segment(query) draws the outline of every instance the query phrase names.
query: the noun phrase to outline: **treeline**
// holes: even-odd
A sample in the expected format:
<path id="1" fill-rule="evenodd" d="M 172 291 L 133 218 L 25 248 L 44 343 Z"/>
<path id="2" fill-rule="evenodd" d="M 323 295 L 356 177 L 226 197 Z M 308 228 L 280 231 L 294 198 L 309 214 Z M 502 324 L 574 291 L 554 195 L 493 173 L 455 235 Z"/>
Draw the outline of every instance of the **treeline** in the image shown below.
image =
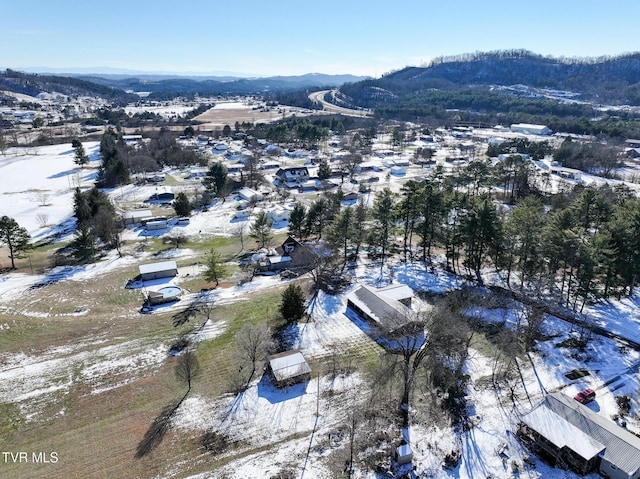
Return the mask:
<path id="1" fill-rule="evenodd" d="M 420 260 L 431 266 L 439 256 L 447 270 L 482 283 L 484 271 L 492 270 L 509 286 L 555 300 L 578 312 L 591 300 L 613 295 L 620 296 L 633 293 L 640 270 L 640 203 L 626 187 L 613 188 L 606 186 L 599 188 L 577 186 L 569 192 L 546 197 L 533 186 L 525 163 L 515 160 L 491 172 L 483 162 L 472 162 L 458 179 L 446 180 L 437 169 L 429 179 L 419 182 L 409 180 L 397 195 L 387 188 L 377 193 L 372 206 L 368 208 L 361 202 L 354 206 L 340 207 L 340 195 L 320 197 L 309 208 L 297 203 L 290 216 L 290 233 L 302 238 L 313 236 L 327 239 L 344 265 L 365 249 L 371 257 L 383 260 L 390 254 L 400 254 L 405 261 Z M 514 199 L 514 206 L 506 207 L 496 197 Z M 488 188 L 479 177 L 494 182 L 496 188 Z"/>
<path id="2" fill-rule="evenodd" d="M 119 89 L 101 85 L 87 81 L 75 78 L 53 75 L 31 74 L 8 69 L 0 73 L 0 89 L 5 89 L 32 96 L 36 96 L 43 91 L 53 91 L 69 95 L 78 95 L 97 96 L 111 101 L 117 105 L 125 105 L 137 99 L 137 96 Z"/>
<path id="3" fill-rule="evenodd" d="M 177 115 L 171 118 L 166 118 L 156 113 L 149 111 L 144 111 L 130 115 L 126 113 L 124 109 L 101 108 L 95 111 L 92 117 L 82 120 L 85 125 L 102 125 L 109 124 L 119 127 L 134 128 L 152 125 L 153 126 L 185 125 L 190 123 L 193 118 L 212 107 L 208 104 L 202 104 L 192 110 L 182 115 Z"/>
<path id="4" fill-rule="evenodd" d="M 424 92 L 434 88 L 452 90 L 478 85 L 523 85 L 542 88 L 550 88 L 580 93 L 586 99 L 617 104 L 629 104 L 630 99 L 638 98 L 638 89 L 640 82 L 640 53 L 630 54 L 614 57 L 604 57 L 593 59 L 575 59 L 545 57 L 522 50 L 503 51 L 472 54 L 436 59 L 427 67 L 409 67 L 386 75 L 379 79 L 356 83 L 340 89 L 355 98 L 357 89 L 378 88 L 386 90 L 397 96 L 404 96 L 417 92 Z"/>
<path id="5" fill-rule="evenodd" d="M 208 160 L 198 151 L 182 147 L 176 143 L 177 134 L 165 128 L 148 134 L 148 141 L 142 142 L 134 146 L 127 145 L 123 140 L 122 135 L 110 127 L 104 134 L 101 140 L 100 147 L 101 164 L 98 173 L 97 183 L 99 187 L 109 188 L 129 183 L 131 173 L 141 173 L 158 171 L 167 166 L 181 167 L 193 165 L 205 166 Z"/>
<path id="6" fill-rule="evenodd" d="M 516 97 L 502 92 L 492 92 L 475 89 L 471 91 L 437 91 L 420 93 L 409 96 L 385 100 L 376 107 L 376 115 L 383 119 L 398 119 L 408 121 L 434 122 L 450 126 L 458 122 L 477 122 L 508 125 L 516 123 L 544 124 L 553 130 L 573 134 L 623 139 L 640 135 L 640 117 L 629 112 L 596 112 L 592 107 L 582 104 L 561 103 L 542 99 Z M 377 103 L 377 100 L 368 100 L 369 104 Z"/>

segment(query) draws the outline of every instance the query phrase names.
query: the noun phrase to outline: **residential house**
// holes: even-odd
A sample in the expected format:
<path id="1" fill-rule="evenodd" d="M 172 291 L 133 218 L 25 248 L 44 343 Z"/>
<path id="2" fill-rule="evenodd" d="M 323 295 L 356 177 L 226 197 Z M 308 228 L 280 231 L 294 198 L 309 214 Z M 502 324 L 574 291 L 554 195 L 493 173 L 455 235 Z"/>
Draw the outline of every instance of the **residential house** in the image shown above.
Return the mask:
<path id="1" fill-rule="evenodd" d="M 280 185 L 284 185 L 288 187 L 293 188 L 298 187 L 299 184 L 307 182 L 310 178 L 309 172 L 307 167 L 301 166 L 303 167 L 298 167 L 282 168 L 278 169 L 275 175 L 277 180 Z"/>
<path id="2" fill-rule="evenodd" d="M 285 269 L 289 269 L 303 271 L 307 271 L 312 269 L 318 256 L 312 249 L 299 242 L 293 237 L 289 236 L 279 247 L 275 248 L 274 253 L 267 256 L 259 262 L 259 266 L 262 271 L 279 271 Z"/>
<path id="3" fill-rule="evenodd" d="M 610 479 L 640 479 L 640 438 L 584 405 L 560 392 L 556 392 L 547 395 L 536 407 L 522 417 L 518 434 L 531 449 L 552 464 L 563 468 L 568 467 L 581 474 L 585 474 L 595 471 Z"/>

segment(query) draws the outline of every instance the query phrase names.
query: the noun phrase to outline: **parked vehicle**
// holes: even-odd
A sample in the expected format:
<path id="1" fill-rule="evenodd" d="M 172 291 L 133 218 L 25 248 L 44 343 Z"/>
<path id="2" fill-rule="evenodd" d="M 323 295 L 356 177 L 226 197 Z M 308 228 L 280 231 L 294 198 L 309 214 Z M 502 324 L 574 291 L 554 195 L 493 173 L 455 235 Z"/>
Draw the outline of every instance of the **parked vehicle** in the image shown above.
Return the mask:
<path id="1" fill-rule="evenodd" d="M 591 402 L 595 399 L 596 395 L 595 391 L 589 388 L 579 392 L 574 398 L 574 399 L 583 404 L 587 404 Z"/>

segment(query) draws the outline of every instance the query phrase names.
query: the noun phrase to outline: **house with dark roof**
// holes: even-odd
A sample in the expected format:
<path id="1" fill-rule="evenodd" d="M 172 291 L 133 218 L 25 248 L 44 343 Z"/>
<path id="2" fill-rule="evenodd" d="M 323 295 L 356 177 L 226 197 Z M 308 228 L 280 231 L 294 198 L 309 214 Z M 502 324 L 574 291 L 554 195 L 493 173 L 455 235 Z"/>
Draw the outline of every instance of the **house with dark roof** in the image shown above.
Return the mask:
<path id="1" fill-rule="evenodd" d="M 553 465 L 571 469 L 581 474 L 585 474 L 596 471 L 606 477 L 613 479 L 640 479 L 640 438 L 577 401 L 559 392 L 548 394 L 534 409 L 522 417 L 517 433 L 532 450 Z"/>
<path id="2" fill-rule="evenodd" d="M 347 307 L 354 311 L 360 316 L 385 332 L 393 332 L 405 326 L 413 320 L 409 309 L 413 295 L 413 291 L 409 286 L 402 284 L 397 284 L 381 288 L 376 288 L 366 285 L 360 285 L 347 296 Z"/>
<path id="3" fill-rule="evenodd" d="M 309 381 L 311 377 L 311 369 L 301 352 L 297 349 L 276 354 L 268 357 L 267 371 L 276 387 L 284 387 L 302 382 Z"/>
<path id="4" fill-rule="evenodd" d="M 304 272 L 312 269 L 318 256 L 312 249 L 296 240 L 293 236 L 289 236 L 279 247 L 275 248 L 275 254 L 271 254 L 265 257 L 259 264 L 260 269 L 264 271 L 277 271 L 285 269 L 290 269 Z"/>
<path id="5" fill-rule="evenodd" d="M 279 168 L 275 175 L 275 176 L 278 181 L 279 185 L 286 186 L 290 188 L 297 188 L 301 184 L 307 182 L 310 178 L 309 172 L 307 168 L 303 166 L 301 167 Z"/>

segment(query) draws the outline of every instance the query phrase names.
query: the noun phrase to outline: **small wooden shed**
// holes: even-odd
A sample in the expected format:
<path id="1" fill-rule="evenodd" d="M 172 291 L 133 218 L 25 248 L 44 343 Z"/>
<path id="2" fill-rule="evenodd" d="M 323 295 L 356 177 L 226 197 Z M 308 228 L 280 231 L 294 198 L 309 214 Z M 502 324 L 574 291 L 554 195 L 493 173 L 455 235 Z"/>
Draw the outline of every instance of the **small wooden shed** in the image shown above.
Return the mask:
<path id="1" fill-rule="evenodd" d="M 301 352 L 297 349 L 276 354 L 268 357 L 268 363 L 267 370 L 272 379 L 273 383 L 278 387 L 284 387 L 310 380 L 311 376 L 311 369 Z"/>

